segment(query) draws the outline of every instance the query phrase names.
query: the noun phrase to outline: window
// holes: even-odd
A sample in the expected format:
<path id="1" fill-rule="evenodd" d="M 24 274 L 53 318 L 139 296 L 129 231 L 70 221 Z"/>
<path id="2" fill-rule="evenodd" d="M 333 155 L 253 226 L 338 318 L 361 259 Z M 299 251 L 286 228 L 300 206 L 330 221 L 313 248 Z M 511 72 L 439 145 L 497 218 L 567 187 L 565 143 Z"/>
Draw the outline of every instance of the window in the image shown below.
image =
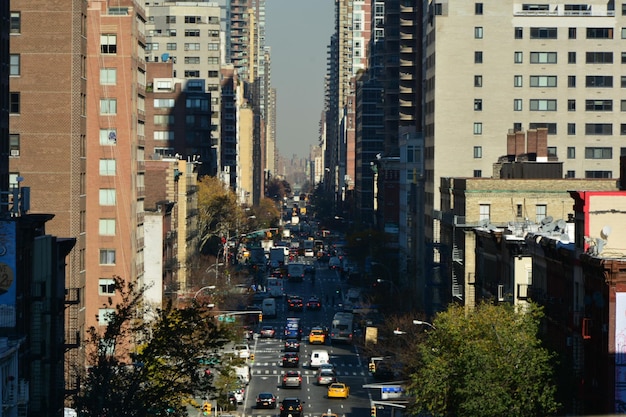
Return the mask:
<path id="1" fill-rule="evenodd" d="M 612 100 L 586 100 L 585 103 L 585 110 L 588 111 L 612 111 L 613 109 L 613 104 Z"/>
<path id="2" fill-rule="evenodd" d="M 514 75 L 514 87 L 522 87 L 523 85 L 523 79 L 522 75 Z"/>
<path id="3" fill-rule="evenodd" d="M 155 131 L 154 134 L 154 140 L 174 140 L 174 132 L 172 131 Z"/>
<path id="4" fill-rule="evenodd" d="M 117 100 L 115 99 L 100 99 L 100 114 L 116 114 L 117 112 Z"/>
<path id="5" fill-rule="evenodd" d="M 173 28 L 170 28 L 165 30 L 165 35 L 169 37 L 176 37 L 177 35 L 177 29 Z"/>
<path id="6" fill-rule="evenodd" d="M 482 135 L 482 123 L 478 122 L 475 122 L 474 125 L 473 129 L 473 133 L 476 135 Z"/>
<path id="7" fill-rule="evenodd" d="M 552 146 L 548 146 L 550 147 L 547 147 L 547 156 L 550 157 L 557 157 L 557 148 Z"/>
<path id="8" fill-rule="evenodd" d="M 530 62 L 533 64 L 557 64 L 557 52 L 530 52 Z"/>
<path id="9" fill-rule="evenodd" d="M 175 43 L 166 43 L 166 50 L 169 51 L 173 51 L 177 50 L 177 44 Z"/>
<path id="10" fill-rule="evenodd" d="M 185 43 L 184 46 L 184 50 L 187 51 L 199 51 L 200 49 L 200 43 Z"/>
<path id="11" fill-rule="evenodd" d="M 167 24 L 171 24 L 176 23 L 176 16 L 172 15 L 168 15 L 167 17 L 166 15 L 166 22 Z"/>
<path id="12" fill-rule="evenodd" d="M 185 16 L 184 19 L 184 23 L 188 24 L 190 23 L 194 24 L 195 23 L 202 23 L 201 18 L 200 16 Z"/>
<path id="13" fill-rule="evenodd" d="M 208 77 L 211 78 L 218 78 L 219 76 L 219 72 L 214 70 L 209 70 L 208 73 Z"/>
<path id="14" fill-rule="evenodd" d="M 585 123 L 585 135 L 612 135 L 612 124 L 608 123 Z"/>
<path id="15" fill-rule="evenodd" d="M 184 63 L 187 64 L 200 64 L 200 57 L 184 57 Z"/>
<path id="16" fill-rule="evenodd" d="M 626 135 L 626 124 L 620 124 L 620 135 Z"/>
<path id="17" fill-rule="evenodd" d="M 522 123 L 520 122 L 514 122 L 513 125 L 513 131 L 516 132 L 521 132 L 522 130 Z"/>
<path id="18" fill-rule="evenodd" d="M 475 3 L 475 15 L 483 15 L 483 3 Z"/>
<path id="19" fill-rule="evenodd" d="M 613 87 L 613 76 L 586 76 L 586 87 L 591 88 L 589 87 L 600 88 L 609 88 Z"/>
<path id="20" fill-rule="evenodd" d="M 475 75 L 474 78 L 474 86 L 477 87 L 482 87 L 482 75 Z"/>
<path id="21" fill-rule="evenodd" d="M 585 178 L 599 178 L 608 179 L 612 178 L 612 172 L 610 171 L 585 171 Z"/>
<path id="22" fill-rule="evenodd" d="M 568 29 L 568 38 L 571 39 L 576 39 L 577 30 L 575 27 L 571 27 L 569 28 Z"/>
<path id="23" fill-rule="evenodd" d="M 154 99 L 154 107 L 157 108 L 170 108 L 174 107 L 175 103 L 175 99 Z"/>
<path id="24" fill-rule="evenodd" d="M 625 110 L 626 112 L 626 100 L 621 100 L 620 103 L 620 111 L 624 112 Z"/>
<path id="25" fill-rule="evenodd" d="M 20 154 L 20 135 L 18 134 L 9 134 L 9 151 L 10 149 L 9 155 L 12 157 L 18 157 Z"/>
<path id="26" fill-rule="evenodd" d="M 20 93 L 18 92 L 10 92 L 9 97 L 9 113 L 12 114 L 19 114 L 20 112 Z"/>
<path id="27" fill-rule="evenodd" d="M 115 263 L 116 258 L 116 254 L 114 249 L 100 249 L 99 254 L 99 264 L 104 265 L 114 265 Z"/>
<path id="28" fill-rule="evenodd" d="M 576 76 L 568 76 L 568 88 L 575 88 L 576 86 Z"/>
<path id="29" fill-rule="evenodd" d="M 515 27 L 514 30 L 514 38 L 517 39 L 522 39 L 523 37 L 523 28 L 521 27 Z"/>
<path id="30" fill-rule="evenodd" d="M 623 3 L 622 6 L 622 10 L 621 12 L 622 16 L 626 16 L 626 3 Z"/>
<path id="31" fill-rule="evenodd" d="M 210 110 L 209 109 L 209 101 L 206 99 L 199 99 L 188 98 L 186 101 L 185 105 L 187 109 L 198 109 L 206 111 Z"/>
<path id="32" fill-rule="evenodd" d="M 514 99 L 514 111 L 522 111 L 523 106 L 522 101 L 522 99 Z"/>
<path id="33" fill-rule="evenodd" d="M 207 63 L 210 65 L 218 65 L 219 63 L 219 58 L 217 57 L 208 57 L 208 59 Z"/>
<path id="34" fill-rule="evenodd" d="M 575 147 L 567 147 L 567 159 L 575 159 Z"/>
<path id="35" fill-rule="evenodd" d="M 108 325 L 113 318 L 113 317 L 115 313 L 115 309 L 111 308 L 99 308 L 98 311 L 98 323 L 99 325 L 104 326 Z"/>
<path id="36" fill-rule="evenodd" d="M 10 33 L 20 33 L 21 31 L 21 16 L 20 12 L 16 12 L 12 11 L 10 13 L 10 22 L 9 29 Z"/>
<path id="37" fill-rule="evenodd" d="M 474 62 L 478 64 L 484 63 L 483 62 L 483 52 L 481 51 L 475 51 L 474 54 Z"/>
<path id="38" fill-rule="evenodd" d="M 547 214 L 547 205 L 543 204 L 540 204 L 536 205 L 536 223 L 540 223 L 546 218 Z"/>
<path id="39" fill-rule="evenodd" d="M 531 99 L 529 103 L 529 107 L 530 111 L 556 111 L 556 107 L 557 101 L 553 99 Z"/>
<path id="40" fill-rule="evenodd" d="M 612 159 L 612 147 L 585 147 L 585 159 Z"/>
<path id="41" fill-rule="evenodd" d="M 219 38 L 220 34 L 220 31 L 218 30 L 209 30 L 208 32 L 208 36 L 210 37 Z"/>
<path id="42" fill-rule="evenodd" d="M 576 52 L 568 52 L 568 64 L 575 64 L 576 62 Z"/>
<path id="43" fill-rule="evenodd" d="M 200 71 L 198 70 L 185 70 L 184 73 L 184 77 L 187 78 L 199 78 L 200 76 Z"/>
<path id="44" fill-rule="evenodd" d="M 620 79 L 620 87 L 622 88 L 626 88 L 626 76 L 621 76 Z"/>
<path id="45" fill-rule="evenodd" d="M 474 38 L 477 39 L 482 39 L 483 37 L 483 27 L 475 27 L 474 30 Z"/>
<path id="46" fill-rule="evenodd" d="M 567 134 L 570 135 L 575 135 L 576 133 L 576 124 L 574 123 L 568 123 L 567 126 Z"/>
<path id="47" fill-rule="evenodd" d="M 116 83 L 116 72 L 117 74 L 116 68 L 101 68 L 100 71 L 100 84 L 103 85 L 115 85 Z"/>
<path id="48" fill-rule="evenodd" d="M 474 99 L 474 110 L 477 111 L 482 111 L 482 99 Z"/>
<path id="49" fill-rule="evenodd" d="M 482 176 L 482 170 L 474 170 L 473 173 L 473 177 L 476 178 L 481 178 Z"/>
<path id="50" fill-rule="evenodd" d="M 114 295 L 115 293 L 115 282 L 113 279 L 107 278 L 100 278 L 99 281 L 99 295 Z"/>
<path id="51" fill-rule="evenodd" d="M 185 37 L 200 37 L 200 30 L 196 29 L 185 29 L 184 34 Z"/>
<path id="52" fill-rule="evenodd" d="M 523 52 L 519 51 L 515 51 L 514 54 L 514 63 L 522 63 L 523 61 Z"/>
<path id="53" fill-rule="evenodd" d="M 154 124 L 157 125 L 163 125 L 174 124 L 174 115 L 154 115 Z"/>
<path id="54" fill-rule="evenodd" d="M 100 46 L 102 54 L 117 54 L 117 38 L 115 34 L 101 34 L 100 39 Z"/>
<path id="55" fill-rule="evenodd" d="M 212 42 L 208 44 L 208 51 L 218 51 L 219 49 L 219 43 L 217 42 Z"/>
<path id="56" fill-rule="evenodd" d="M 99 219 L 99 235 L 104 236 L 114 236 L 115 234 L 115 219 Z"/>
<path id="57" fill-rule="evenodd" d="M 20 55 L 18 54 L 11 54 L 10 56 L 9 73 L 10 76 L 19 76 L 20 74 Z"/>
<path id="58" fill-rule="evenodd" d="M 103 176 L 111 176 L 116 174 L 116 160 L 114 159 L 100 159 L 99 164 L 99 174 Z"/>
<path id="59" fill-rule="evenodd" d="M 116 143 L 117 138 L 116 129 L 101 129 L 100 132 L 100 137 L 99 139 L 100 145 L 108 146 L 109 145 L 115 145 Z"/>
<path id="60" fill-rule="evenodd" d="M 99 189 L 99 204 L 103 206 L 114 206 L 116 203 L 116 194 L 115 189 Z"/>
<path id="61" fill-rule="evenodd" d="M 568 111 L 575 111 L 576 109 L 576 101 L 573 99 L 568 99 Z"/>
<path id="62" fill-rule="evenodd" d="M 488 204 L 480 204 L 479 209 L 479 221 L 489 221 L 490 219 L 490 205 Z"/>
<path id="63" fill-rule="evenodd" d="M 473 149 L 473 157 L 476 159 L 482 158 L 482 147 L 480 146 L 474 146 Z"/>
<path id="64" fill-rule="evenodd" d="M 566 178 L 573 178 L 577 177 L 575 175 L 575 171 L 573 170 L 568 170 L 566 174 Z"/>
<path id="65" fill-rule="evenodd" d="M 586 52 L 586 64 L 613 64 L 613 52 Z"/>
<path id="66" fill-rule="evenodd" d="M 435 7 L 434 12 L 435 15 L 441 15 L 443 14 L 442 9 L 442 4 L 440 3 L 435 3 Z"/>
<path id="67" fill-rule="evenodd" d="M 536 122 L 532 122 L 530 123 L 529 124 L 529 129 L 533 129 L 546 128 L 549 135 L 553 135 L 557 134 L 557 124 L 555 123 Z"/>
<path id="68" fill-rule="evenodd" d="M 555 76 L 530 76 L 530 87 L 556 87 L 557 85 L 557 77 Z"/>
<path id="69" fill-rule="evenodd" d="M 613 39 L 613 28 L 587 28 L 586 31 L 587 39 Z"/>
<path id="70" fill-rule="evenodd" d="M 531 27 L 530 30 L 530 39 L 557 39 L 557 28 L 555 27 L 548 28 L 536 27 Z"/>

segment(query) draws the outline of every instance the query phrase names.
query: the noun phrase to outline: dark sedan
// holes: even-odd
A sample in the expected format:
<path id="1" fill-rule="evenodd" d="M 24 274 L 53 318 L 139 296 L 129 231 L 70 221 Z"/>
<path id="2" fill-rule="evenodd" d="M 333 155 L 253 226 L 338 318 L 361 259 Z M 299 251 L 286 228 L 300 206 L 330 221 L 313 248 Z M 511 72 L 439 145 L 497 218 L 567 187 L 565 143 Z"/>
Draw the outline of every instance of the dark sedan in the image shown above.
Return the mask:
<path id="1" fill-rule="evenodd" d="M 284 343 L 284 351 L 287 352 L 299 352 L 300 350 L 300 343 L 297 339 L 293 339 L 289 338 L 291 339 L 286 339 Z"/>
<path id="2" fill-rule="evenodd" d="M 271 393 L 267 392 L 262 392 L 257 396 L 256 403 L 256 408 L 259 409 L 266 408 L 275 409 L 277 405 L 277 401 L 275 395 Z"/>
<path id="3" fill-rule="evenodd" d="M 285 367 L 298 367 L 299 365 L 299 357 L 298 353 L 294 352 L 287 352 L 283 355 L 282 360 L 282 366 Z"/>

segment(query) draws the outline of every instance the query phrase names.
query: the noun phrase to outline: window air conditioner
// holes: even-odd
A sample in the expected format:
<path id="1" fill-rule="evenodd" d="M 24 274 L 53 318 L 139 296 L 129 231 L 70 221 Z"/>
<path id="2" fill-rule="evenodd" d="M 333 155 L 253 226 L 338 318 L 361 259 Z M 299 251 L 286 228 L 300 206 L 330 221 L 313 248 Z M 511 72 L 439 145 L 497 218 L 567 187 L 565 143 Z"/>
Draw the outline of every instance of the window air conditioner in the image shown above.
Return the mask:
<path id="1" fill-rule="evenodd" d="M 20 156 L 20 150 L 18 149 L 13 149 L 10 151 L 10 155 L 14 157 Z"/>

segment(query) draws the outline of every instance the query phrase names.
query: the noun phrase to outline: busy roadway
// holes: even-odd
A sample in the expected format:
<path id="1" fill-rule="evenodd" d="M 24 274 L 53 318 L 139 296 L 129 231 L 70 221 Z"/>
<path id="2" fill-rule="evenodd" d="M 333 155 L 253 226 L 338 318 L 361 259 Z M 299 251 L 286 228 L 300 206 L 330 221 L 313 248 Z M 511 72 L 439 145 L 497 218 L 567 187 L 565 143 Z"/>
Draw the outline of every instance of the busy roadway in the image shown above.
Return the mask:
<path id="1" fill-rule="evenodd" d="M 250 366 L 251 378 L 242 402 L 233 414 L 245 416 L 274 416 L 279 414 L 283 417 L 319 417 L 325 414 L 335 414 L 339 417 L 348 416 L 367 416 L 370 411 L 370 393 L 362 387 L 370 379 L 367 367 L 367 360 L 360 357 L 354 345 L 333 343 L 327 337 L 323 345 L 307 343 L 310 330 L 317 327 L 326 329 L 330 326 L 334 313 L 341 309 L 341 297 L 346 289 L 337 272 L 326 265 L 315 262 L 315 273 L 306 274 L 302 282 L 292 282 L 284 280 L 284 297 L 276 297 L 276 317 L 270 318 L 264 316 L 253 337 L 249 342 L 252 355 L 248 361 Z M 317 381 L 318 369 L 311 368 L 310 357 L 312 350 L 327 350 L 329 355 L 328 361 L 334 366 L 336 382 L 345 384 L 350 393 L 344 392 L 348 398 L 328 398 L 327 394 L 329 385 L 319 385 Z M 285 349 L 285 340 L 284 331 L 286 322 L 289 317 L 299 317 L 302 334 L 298 355 L 299 363 L 293 367 L 283 367 L 283 357 Z M 294 387 L 283 387 L 283 375 L 290 371 L 300 372 L 301 383 Z M 287 300 L 293 295 L 299 295 L 304 302 L 302 310 L 288 308 Z M 266 398 L 272 393 L 276 402 L 276 408 L 271 404 L 265 409 L 261 401 L 257 407 L 257 399 L 262 392 Z M 321 305 L 319 309 L 307 307 L 306 303 L 312 297 L 317 297 Z M 297 406 L 292 410 L 288 410 L 287 403 L 297 403 L 292 400 L 297 398 L 303 407 L 300 413 Z M 275 332 L 274 337 L 259 333 L 261 328 L 270 326 Z M 285 409 L 281 413 L 281 405 L 285 405 Z"/>

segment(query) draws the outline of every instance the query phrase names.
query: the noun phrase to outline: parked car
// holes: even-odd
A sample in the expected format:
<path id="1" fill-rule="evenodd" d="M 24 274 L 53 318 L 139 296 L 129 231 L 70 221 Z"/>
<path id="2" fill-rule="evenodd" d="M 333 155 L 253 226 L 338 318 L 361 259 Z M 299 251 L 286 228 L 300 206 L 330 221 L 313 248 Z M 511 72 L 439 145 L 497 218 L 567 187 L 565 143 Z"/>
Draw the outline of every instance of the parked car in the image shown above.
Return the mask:
<path id="1" fill-rule="evenodd" d="M 290 387 L 301 388 L 302 378 L 301 373 L 298 371 L 289 371 L 284 374 L 283 373 L 282 382 L 282 387 L 285 388 Z"/>
<path id="2" fill-rule="evenodd" d="M 289 338 L 291 339 L 286 339 L 284 343 L 284 351 L 287 352 L 299 352 L 300 350 L 300 342 L 296 339 L 295 339 Z"/>
<path id="3" fill-rule="evenodd" d="M 234 349 L 235 353 L 238 358 L 246 359 L 250 358 L 250 349 L 248 345 L 246 344 L 237 344 L 239 345 L 235 345 Z"/>
<path id="4" fill-rule="evenodd" d="M 285 367 L 298 367 L 299 365 L 299 356 L 297 352 L 285 352 L 282 358 L 282 366 Z"/>
<path id="5" fill-rule="evenodd" d="M 327 398 L 342 398 L 347 399 L 349 396 L 349 387 L 344 383 L 335 382 L 329 385 L 327 393 Z"/>
<path id="6" fill-rule="evenodd" d="M 336 377 L 335 372 L 327 369 L 323 369 L 318 371 L 317 378 L 316 378 L 318 386 L 319 385 L 329 385 L 338 381 Z"/>
<path id="7" fill-rule="evenodd" d="M 277 405 L 277 401 L 275 395 L 269 392 L 262 392 L 257 396 L 256 403 L 256 408 L 259 409 L 266 408 L 275 409 Z"/>
<path id="8" fill-rule="evenodd" d="M 301 417 L 302 415 L 304 402 L 299 399 L 300 398 L 294 397 L 283 398 L 283 401 L 281 402 L 280 411 L 280 417 Z"/>
<path id="9" fill-rule="evenodd" d="M 245 397 L 245 388 L 243 387 L 239 387 L 229 393 L 236 399 L 236 400 L 238 404 L 243 404 Z"/>
<path id="10" fill-rule="evenodd" d="M 276 331 L 275 330 L 272 326 L 263 326 L 260 331 L 260 337 L 263 338 L 274 338 L 275 336 Z"/>

